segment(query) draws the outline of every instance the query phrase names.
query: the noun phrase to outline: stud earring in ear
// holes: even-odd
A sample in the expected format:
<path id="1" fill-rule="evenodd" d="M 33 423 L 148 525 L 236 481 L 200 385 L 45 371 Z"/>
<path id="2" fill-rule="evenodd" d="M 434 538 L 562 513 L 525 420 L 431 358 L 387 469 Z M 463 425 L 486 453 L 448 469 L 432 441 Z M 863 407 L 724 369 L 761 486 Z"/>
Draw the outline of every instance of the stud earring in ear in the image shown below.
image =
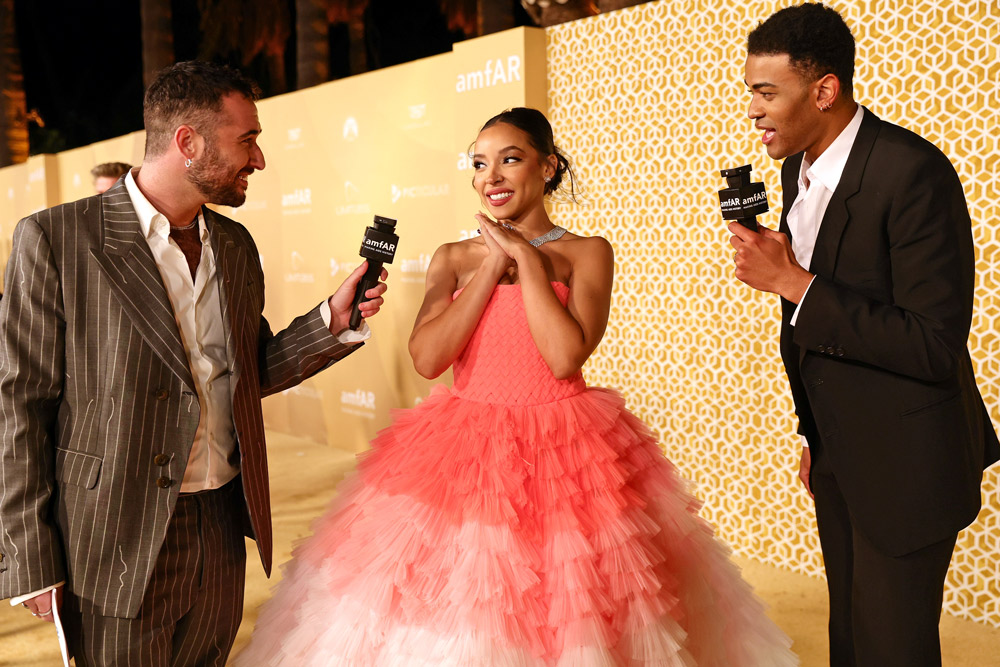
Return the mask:
<path id="1" fill-rule="evenodd" d="M 193 162 L 191 158 L 187 158 L 185 161 L 185 166 L 186 168 L 190 168 Z"/>

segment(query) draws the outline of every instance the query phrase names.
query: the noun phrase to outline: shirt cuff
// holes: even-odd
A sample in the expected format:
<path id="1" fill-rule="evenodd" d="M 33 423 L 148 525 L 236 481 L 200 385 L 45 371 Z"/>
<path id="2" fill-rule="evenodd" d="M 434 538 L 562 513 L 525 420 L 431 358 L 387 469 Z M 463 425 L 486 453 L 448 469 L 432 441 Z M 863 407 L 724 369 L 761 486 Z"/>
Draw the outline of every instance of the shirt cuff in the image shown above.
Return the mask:
<path id="1" fill-rule="evenodd" d="M 802 448 L 807 449 L 809 448 L 809 444 L 807 439 L 804 435 L 800 435 L 801 443 Z"/>
<path id="2" fill-rule="evenodd" d="M 31 593 L 9 599 L 11 606 L 16 606 L 21 604 L 26 601 L 48 592 L 65 584 L 65 580 L 58 583 Z"/>
<path id="3" fill-rule="evenodd" d="M 809 290 L 816 276 L 814 275 L 799 301 L 793 314 L 790 321 L 790 326 L 795 326 L 800 309 L 802 304 L 805 300 Z"/>
<path id="4" fill-rule="evenodd" d="M 361 326 L 358 330 L 354 330 L 347 328 L 335 335 L 339 343 L 344 344 L 349 344 L 361 342 L 368 340 L 372 335 L 371 331 L 367 323 L 363 321 Z M 332 314 L 329 304 L 329 299 L 325 299 L 320 305 L 320 313 L 326 327 L 329 329 L 332 318 Z"/>

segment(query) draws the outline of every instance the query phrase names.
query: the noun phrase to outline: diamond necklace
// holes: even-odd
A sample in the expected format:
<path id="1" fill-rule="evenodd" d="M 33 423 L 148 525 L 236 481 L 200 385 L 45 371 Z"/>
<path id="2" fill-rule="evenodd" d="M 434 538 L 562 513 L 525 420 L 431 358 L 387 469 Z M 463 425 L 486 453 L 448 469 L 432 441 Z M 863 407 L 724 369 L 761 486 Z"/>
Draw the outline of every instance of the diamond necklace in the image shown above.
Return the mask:
<path id="1" fill-rule="evenodd" d="M 556 225 L 546 233 L 530 240 L 529 243 L 536 248 L 548 242 L 556 240 L 562 237 L 567 231 L 566 229 L 560 226 Z"/>

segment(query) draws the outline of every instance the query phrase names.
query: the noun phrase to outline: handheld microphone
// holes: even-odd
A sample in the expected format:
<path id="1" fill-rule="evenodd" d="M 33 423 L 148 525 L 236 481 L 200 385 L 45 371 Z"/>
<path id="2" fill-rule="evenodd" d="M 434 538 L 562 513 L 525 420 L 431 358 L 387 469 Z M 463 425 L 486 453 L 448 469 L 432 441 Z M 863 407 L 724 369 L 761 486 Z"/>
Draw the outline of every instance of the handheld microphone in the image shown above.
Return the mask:
<path id="1" fill-rule="evenodd" d="M 397 220 L 375 215 L 373 225 L 366 228 L 359 255 L 368 261 L 367 270 L 356 288 L 349 323 L 349 327 L 353 330 L 357 330 L 361 323 L 362 318 L 359 304 L 366 300 L 365 293 L 377 285 L 381 274 L 383 263 L 392 263 L 399 237 L 393 233 Z"/>
<path id="2" fill-rule="evenodd" d="M 728 187 L 719 191 L 722 215 L 725 220 L 735 220 L 752 231 L 758 231 L 757 215 L 769 211 L 768 207 L 765 186 L 762 182 L 750 183 L 750 173 L 753 169 L 749 164 L 735 168 L 721 170 L 721 175 L 726 178 Z"/>

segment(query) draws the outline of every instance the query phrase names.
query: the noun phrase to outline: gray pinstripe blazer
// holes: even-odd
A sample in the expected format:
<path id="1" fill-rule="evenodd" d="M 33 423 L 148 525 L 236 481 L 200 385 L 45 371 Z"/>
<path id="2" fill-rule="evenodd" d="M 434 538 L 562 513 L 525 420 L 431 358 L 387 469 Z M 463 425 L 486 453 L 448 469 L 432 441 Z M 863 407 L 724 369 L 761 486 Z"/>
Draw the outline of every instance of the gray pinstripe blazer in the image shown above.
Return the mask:
<path id="1" fill-rule="evenodd" d="M 179 331 L 157 268 L 124 185 L 121 181 L 106 193 L 49 209 L 23 219 L 16 228 L 0 315 L 0 598 L 22 595 L 66 579 L 71 592 L 102 615 L 135 618 L 174 507 L 201 411 Z M 268 479 L 260 397 L 291 387 L 357 349 L 340 344 L 325 326 L 318 308 L 294 320 L 286 330 L 273 335 L 263 314 L 264 280 L 254 242 L 244 226 L 206 209 L 205 216 L 216 258 L 232 388 L 233 411 L 247 510 L 265 571 L 270 572 L 272 547 Z"/>

